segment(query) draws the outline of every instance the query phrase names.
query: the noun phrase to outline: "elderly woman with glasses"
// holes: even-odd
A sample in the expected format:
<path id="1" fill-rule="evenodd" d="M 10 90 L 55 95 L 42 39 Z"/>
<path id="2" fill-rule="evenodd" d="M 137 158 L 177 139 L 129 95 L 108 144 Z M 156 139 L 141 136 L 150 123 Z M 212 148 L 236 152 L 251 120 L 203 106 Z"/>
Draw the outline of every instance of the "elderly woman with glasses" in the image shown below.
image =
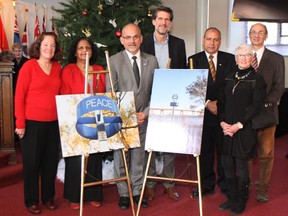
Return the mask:
<path id="1" fill-rule="evenodd" d="M 235 59 L 238 67 L 237 71 L 226 77 L 223 89 L 219 95 L 218 102 L 218 114 L 221 126 L 223 130 L 224 136 L 220 151 L 225 175 L 227 182 L 227 194 L 228 200 L 219 206 L 219 210 L 229 210 L 233 214 L 239 214 L 244 211 L 249 193 L 249 177 L 247 160 L 256 155 L 257 131 L 252 128 L 252 119 L 258 111 L 262 103 L 264 103 L 266 84 L 262 77 L 258 74 L 255 71 L 251 65 L 253 56 L 252 53 L 252 48 L 246 44 L 242 44 L 236 50 Z"/>

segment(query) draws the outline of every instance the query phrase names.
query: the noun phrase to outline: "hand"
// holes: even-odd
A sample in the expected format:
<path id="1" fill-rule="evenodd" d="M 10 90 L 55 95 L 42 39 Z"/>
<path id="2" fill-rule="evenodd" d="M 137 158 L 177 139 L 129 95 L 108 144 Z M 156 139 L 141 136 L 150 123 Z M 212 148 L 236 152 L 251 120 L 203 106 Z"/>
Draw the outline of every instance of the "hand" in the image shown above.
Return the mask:
<path id="1" fill-rule="evenodd" d="M 25 133 L 25 128 L 20 128 L 22 129 L 17 128 L 16 127 L 15 132 L 19 137 L 21 139 L 24 137 Z"/>
<path id="2" fill-rule="evenodd" d="M 223 121 L 220 123 L 221 128 L 222 127 L 224 135 L 229 135 L 227 136 L 233 137 L 234 134 L 230 131 L 231 125 Z"/>
<path id="3" fill-rule="evenodd" d="M 143 112 L 138 112 L 137 114 L 136 112 L 137 121 L 138 125 L 139 125 L 143 124 L 145 120 L 146 120 L 148 116 Z"/>
<path id="4" fill-rule="evenodd" d="M 214 101 L 209 101 L 206 107 L 212 114 L 217 115 L 217 101 L 216 100 Z"/>
<path id="5" fill-rule="evenodd" d="M 223 121 L 223 122 L 220 123 L 221 126 L 223 130 L 224 135 L 228 135 L 232 137 L 233 137 L 233 136 L 239 129 L 238 125 L 236 124 L 238 123 L 232 124 L 234 125 L 227 124 L 227 123 Z"/>

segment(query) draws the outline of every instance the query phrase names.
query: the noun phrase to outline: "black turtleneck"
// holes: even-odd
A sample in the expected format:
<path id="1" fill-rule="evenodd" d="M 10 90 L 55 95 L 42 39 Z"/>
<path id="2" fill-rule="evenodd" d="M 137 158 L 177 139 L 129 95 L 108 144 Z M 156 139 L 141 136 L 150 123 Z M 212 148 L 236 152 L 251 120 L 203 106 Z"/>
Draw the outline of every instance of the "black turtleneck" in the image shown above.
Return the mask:
<path id="1" fill-rule="evenodd" d="M 251 67 L 249 67 L 245 69 L 239 69 L 238 67 L 238 70 L 235 75 L 235 78 L 236 80 L 240 80 L 242 78 L 244 78 L 244 76 L 253 71 L 253 68 Z M 238 77 L 240 77 L 240 79 L 238 78 L 237 77 L 238 74 Z"/>

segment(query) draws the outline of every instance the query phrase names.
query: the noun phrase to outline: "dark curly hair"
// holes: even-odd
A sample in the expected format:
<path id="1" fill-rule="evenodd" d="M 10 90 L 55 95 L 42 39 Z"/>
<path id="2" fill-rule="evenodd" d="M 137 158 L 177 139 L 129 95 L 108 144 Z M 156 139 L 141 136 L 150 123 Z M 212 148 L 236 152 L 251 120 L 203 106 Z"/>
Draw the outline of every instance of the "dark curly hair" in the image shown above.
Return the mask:
<path id="1" fill-rule="evenodd" d="M 55 61 L 60 61 L 61 59 L 61 55 L 60 46 L 57 40 L 57 35 L 53 32 L 43 32 L 36 40 L 34 43 L 33 42 L 29 48 L 29 54 L 30 58 L 34 58 L 39 59 L 40 55 L 40 47 L 42 42 L 46 36 L 52 36 L 54 39 L 56 45 L 55 50 L 55 52 L 53 58 L 50 60 Z"/>
<path id="2" fill-rule="evenodd" d="M 98 49 L 97 47 L 89 38 L 85 37 L 81 37 L 76 39 L 72 42 L 68 56 L 68 62 L 71 63 L 75 63 L 77 62 L 77 58 L 75 54 L 77 50 L 78 43 L 82 40 L 86 40 L 90 45 L 92 50 L 92 55 L 89 60 L 89 65 L 97 64 L 96 63 L 98 55 Z"/>

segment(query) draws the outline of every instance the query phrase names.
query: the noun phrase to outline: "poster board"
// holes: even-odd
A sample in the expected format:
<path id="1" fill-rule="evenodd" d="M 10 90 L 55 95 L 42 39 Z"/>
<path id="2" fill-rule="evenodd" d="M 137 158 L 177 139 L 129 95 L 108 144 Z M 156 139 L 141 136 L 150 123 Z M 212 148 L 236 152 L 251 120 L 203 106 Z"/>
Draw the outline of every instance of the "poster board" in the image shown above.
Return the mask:
<path id="1" fill-rule="evenodd" d="M 145 146 L 145 150 L 148 150 L 164 152 L 200 155 L 204 113 L 207 85 L 208 73 L 208 69 L 155 69 L 149 113 L 149 119 Z"/>
<path id="2" fill-rule="evenodd" d="M 81 155 L 89 153 L 104 152 L 124 148 L 133 148 L 140 147 L 140 140 L 137 125 L 136 111 L 133 92 L 119 92 L 115 93 L 115 97 L 110 93 L 86 94 L 62 95 L 56 96 L 57 109 L 61 141 L 62 153 L 63 157 L 67 157 Z"/>

